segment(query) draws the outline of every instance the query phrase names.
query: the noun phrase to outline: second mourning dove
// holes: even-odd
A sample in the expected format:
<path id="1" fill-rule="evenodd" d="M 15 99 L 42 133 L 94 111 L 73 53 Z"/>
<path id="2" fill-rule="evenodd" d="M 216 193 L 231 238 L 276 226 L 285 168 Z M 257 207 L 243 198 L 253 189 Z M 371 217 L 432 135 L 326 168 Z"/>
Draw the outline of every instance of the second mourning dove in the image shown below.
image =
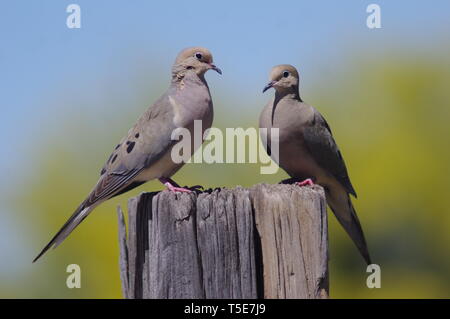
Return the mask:
<path id="1" fill-rule="evenodd" d="M 194 120 L 202 121 L 202 133 L 212 125 L 213 117 L 213 107 L 209 89 L 204 76 L 208 70 L 214 70 L 221 74 L 221 70 L 214 65 L 212 55 L 207 49 L 199 47 L 192 47 L 184 50 L 179 53 L 172 68 L 172 80 L 169 88 L 138 120 L 116 147 L 102 169 L 99 180 L 91 192 L 57 233 L 33 261 L 38 260 L 49 248 L 58 246 L 89 214 L 95 207 L 107 200 L 130 190 L 150 180 L 159 179 L 170 191 L 190 191 L 180 187 L 169 178 L 185 163 L 173 163 L 171 156 L 171 151 L 174 145 L 181 141 L 171 140 L 171 133 L 178 128 L 185 128 L 189 130 L 193 139 Z M 195 150 L 191 147 L 191 156 Z"/>
<path id="2" fill-rule="evenodd" d="M 371 264 L 370 258 L 365 238 L 359 221 L 349 195 L 356 197 L 356 193 L 350 181 L 344 160 L 325 119 L 315 108 L 303 102 L 299 94 L 299 75 L 295 67 L 288 65 L 277 65 L 271 70 L 270 81 L 264 89 L 263 92 L 271 88 L 275 88 L 275 95 L 264 108 L 260 116 L 260 128 L 267 128 L 268 135 L 260 134 L 269 155 L 292 177 L 304 181 L 296 184 L 301 186 L 316 183 L 324 187 L 328 204 L 341 224 L 354 242 L 367 263 Z M 272 145 L 270 128 L 279 128 L 279 156 L 272 154 L 268 145 Z"/>

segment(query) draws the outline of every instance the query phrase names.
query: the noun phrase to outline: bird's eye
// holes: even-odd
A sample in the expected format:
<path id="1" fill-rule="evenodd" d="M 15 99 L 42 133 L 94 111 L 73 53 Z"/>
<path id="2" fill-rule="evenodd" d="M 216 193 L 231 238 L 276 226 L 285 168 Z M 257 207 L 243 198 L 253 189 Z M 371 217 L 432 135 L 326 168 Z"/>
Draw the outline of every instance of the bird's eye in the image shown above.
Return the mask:
<path id="1" fill-rule="evenodd" d="M 288 77 L 290 73 L 288 71 L 284 71 L 283 73 L 283 77 L 287 78 Z"/>
<path id="2" fill-rule="evenodd" d="M 199 60 L 201 60 L 203 56 L 201 53 L 197 52 L 195 55 L 195 57 Z"/>

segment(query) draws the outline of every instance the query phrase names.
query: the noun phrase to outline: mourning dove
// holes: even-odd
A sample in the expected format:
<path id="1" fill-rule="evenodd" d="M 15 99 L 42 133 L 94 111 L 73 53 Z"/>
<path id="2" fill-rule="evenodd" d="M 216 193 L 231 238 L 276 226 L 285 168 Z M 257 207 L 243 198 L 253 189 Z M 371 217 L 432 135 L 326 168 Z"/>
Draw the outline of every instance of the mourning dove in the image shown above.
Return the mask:
<path id="1" fill-rule="evenodd" d="M 96 206 L 113 197 L 128 191 L 150 180 L 159 179 L 170 191 L 190 191 L 180 187 L 169 178 L 185 163 L 177 163 L 171 159 L 171 151 L 175 144 L 182 142 L 171 139 L 172 132 L 178 128 L 187 128 L 193 137 L 194 120 L 201 120 L 203 133 L 207 129 L 211 127 L 213 119 L 213 107 L 208 85 L 204 77 L 205 73 L 211 69 L 221 74 L 221 70 L 214 65 L 212 55 L 207 49 L 199 47 L 192 47 L 184 50 L 179 53 L 172 68 L 172 80 L 169 88 L 138 120 L 116 147 L 102 169 L 99 180 L 89 195 L 80 205 L 69 219 L 33 261 L 38 260 L 49 248 L 58 246 L 89 214 Z M 196 149 L 192 146 L 190 156 Z"/>
<path id="2" fill-rule="evenodd" d="M 369 253 L 362 229 L 349 195 L 350 194 L 356 198 L 356 193 L 350 181 L 342 155 L 333 137 L 329 126 L 321 114 L 313 107 L 303 102 L 299 94 L 299 76 L 297 70 L 292 65 L 278 65 L 271 70 L 270 81 L 264 89 L 263 92 L 271 88 L 275 88 L 275 95 L 264 108 L 260 116 L 260 128 L 266 128 L 268 133 L 260 135 L 269 155 L 293 178 L 303 180 L 298 185 L 310 185 L 316 183 L 324 187 L 328 204 L 341 224 L 354 242 L 367 263 L 371 264 Z M 271 154 L 271 128 L 279 128 L 279 154 Z"/>

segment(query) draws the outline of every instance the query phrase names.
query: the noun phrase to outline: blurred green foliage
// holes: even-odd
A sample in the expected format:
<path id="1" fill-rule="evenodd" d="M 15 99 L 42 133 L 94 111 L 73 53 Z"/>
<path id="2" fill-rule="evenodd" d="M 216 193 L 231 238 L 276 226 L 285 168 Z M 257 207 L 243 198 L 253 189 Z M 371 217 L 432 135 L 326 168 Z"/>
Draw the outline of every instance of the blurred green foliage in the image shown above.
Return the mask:
<path id="1" fill-rule="evenodd" d="M 330 290 L 332 298 L 446 298 L 450 297 L 450 197 L 449 145 L 450 127 L 449 54 L 443 54 L 441 59 L 429 60 L 423 57 L 388 56 L 373 60 L 357 57 L 322 78 L 320 82 L 309 86 L 312 90 L 301 90 L 304 100 L 318 108 L 327 119 L 341 148 L 359 197 L 354 202 L 364 228 L 374 262 L 382 266 L 382 289 L 368 289 L 365 284 L 367 275 L 363 261 L 348 237 L 330 213 Z M 116 205 L 126 206 L 127 199 L 141 192 L 163 189 L 159 182 L 151 182 L 98 207 L 61 246 L 45 255 L 37 264 L 31 264 L 31 260 L 64 222 L 96 182 L 100 169 L 115 144 L 149 103 L 164 90 L 163 84 L 150 91 L 144 90 L 125 108 L 118 104 L 120 90 L 108 90 L 107 106 L 112 110 L 100 118 L 79 110 L 81 98 L 53 102 L 63 104 L 68 111 L 66 119 L 58 124 L 59 135 L 47 136 L 45 144 L 30 146 L 34 164 L 32 176 L 16 187 L 8 201 L 16 213 L 15 218 L 23 239 L 21 246 L 26 244 L 30 263 L 20 267 L 19 273 L 12 276 L 2 273 L 0 297 L 87 298 L 121 298 L 119 274 Z M 246 186 L 261 182 L 275 183 L 288 176 L 280 170 L 276 175 L 260 175 L 257 164 L 189 164 L 173 177 L 182 185 L 229 186 L 241 185 Z M 239 96 L 225 96 L 215 84 L 211 89 L 215 103 L 215 126 L 220 128 L 257 126 L 257 119 L 263 105 L 236 105 Z M 78 263 L 82 270 L 82 288 L 69 290 L 66 286 L 66 265 Z M 143 74 L 133 79 L 143 89 L 142 83 L 155 83 L 155 79 Z"/>

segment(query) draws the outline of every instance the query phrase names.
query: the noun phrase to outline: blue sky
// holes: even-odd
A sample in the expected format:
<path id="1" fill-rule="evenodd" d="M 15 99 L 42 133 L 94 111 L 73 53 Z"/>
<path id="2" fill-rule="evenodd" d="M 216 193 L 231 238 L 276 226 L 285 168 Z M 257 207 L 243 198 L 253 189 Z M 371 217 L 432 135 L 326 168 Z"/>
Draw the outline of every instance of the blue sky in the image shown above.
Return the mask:
<path id="1" fill-rule="evenodd" d="M 224 71 L 223 77 L 208 75 L 209 82 L 220 94 L 238 96 L 244 101 L 252 101 L 256 105 L 262 105 L 267 98 L 259 94 L 266 81 L 269 69 L 275 64 L 290 63 L 299 67 L 306 88 L 319 82 L 320 78 L 349 58 L 349 48 L 357 54 L 373 54 L 395 46 L 411 46 L 415 51 L 427 53 L 431 46 L 435 51 L 439 37 L 444 37 L 450 28 L 450 1 L 417 1 L 201 1 L 80 1 L 20 1 L 2 1 L 0 23 L 0 59 L 1 117 L 0 134 L 9 145 L 3 148 L 0 165 L 7 175 L 0 179 L 0 190 L 10 189 L 15 177 L 26 178 L 27 170 L 34 169 L 27 164 L 31 155 L 29 150 L 49 135 L 57 134 L 57 122 L 69 111 L 64 104 L 56 106 L 50 101 L 69 99 L 73 96 L 86 97 L 87 104 L 79 105 L 79 111 L 94 115 L 105 110 L 109 88 L 121 87 L 121 100 L 124 104 L 133 103 L 136 90 L 156 86 L 162 90 L 169 79 L 169 69 L 178 51 L 187 46 L 199 45 L 207 47 L 213 52 L 216 64 Z M 366 26 L 366 6 L 374 2 L 381 6 L 382 30 L 369 30 Z M 71 2 L 81 6 L 82 29 L 67 29 L 66 24 L 66 8 Z M 130 81 L 139 67 L 160 74 L 162 78 L 137 88 Z M 0 227 L 0 233 L 4 233 L 8 226 L 4 222 Z"/>
<path id="2" fill-rule="evenodd" d="M 432 6 L 426 1 L 234 1 L 158 1 L 52 1 L 3 1 L 0 23 L 0 38 L 2 43 L 0 53 L 0 86 L 2 90 L 1 114 L 3 120 L 0 129 L 3 137 L 14 138 L 14 152 L 0 159 L 0 165 L 13 169 L 15 160 L 32 137 L 33 130 L 48 122 L 50 113 L 58 118 L 58 112 L 64 112 L 64 105 L 56 111 L 44 103 L 51 95 L 90 94 L 104 79 L 105 74 L 111 77 L 107 80 L 126 87 L 127 76 L 135 66 L 129 63 L 139 58 L 149 70 L 154 69 L 167 76 L 160 81 L 168 82 L 168 70 L 178 51 L 187 46 L 200 45 L 210 48 L 217 63 L 224 71 L 224 81 L 220 80 L 221 89 L 250 97 L 249 90 L 256 92 L 266 80 L 269 67 L 282 63 L 296 64 L 310 84 L 320 78 L 320 74 L 346 58 L 342 54 L 350 44 L 359 52 L 379 50 L 384 46 L 399 42 L 416 44 L 415 49 L 425 48 L 435 35 L 449 30 L 450 1 L 434 1 Z M 365 25 L 367 5 L 372 2 L 380 4 L 382 11 L 382 30 L 369 30 Z M 81 6 L 82 29 L 66 28 L 66 6 L 74 2 Z M 212 85 L 219 84 L 217 77 L 210 77 Z M 133 96 L 133 88 L 129 87 L 128 95 Z M 19 122 L 21 129 L 16 129 Z"/>

